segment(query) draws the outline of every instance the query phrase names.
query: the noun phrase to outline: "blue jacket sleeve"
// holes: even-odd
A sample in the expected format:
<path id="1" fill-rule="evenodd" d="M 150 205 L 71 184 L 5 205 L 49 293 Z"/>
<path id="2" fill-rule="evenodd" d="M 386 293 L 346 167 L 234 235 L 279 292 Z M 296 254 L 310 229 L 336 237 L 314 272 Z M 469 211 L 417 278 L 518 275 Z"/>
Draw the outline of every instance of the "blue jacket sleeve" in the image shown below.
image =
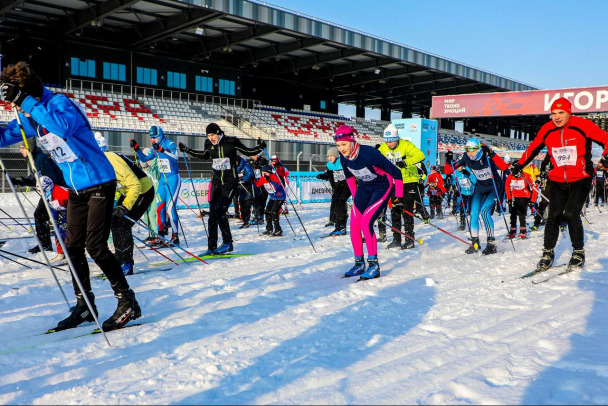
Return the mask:
<path id="1" fill-rule="evenodd" d="M 39 123 L 44 123 L 44 127 L 49 131 L 63 138 L 67 138 L 75 129 L 81 127 L 81 120 L 84 120 L 84 114 L 75 110 L 79 108 L 66 97 L 59 97 L 55 98 L 46 106 L 42 103 L 38 102 L 35 98 L 28 96 L 22 104 L 21 108 L 28 113 Z"/>
<path id="2" fill-rule="evenodd" d="M 4 127 L 0 128 L 0 147 L 8 146 L 23 141 L 23 138 L 17 121 L 16 119 L 11 121 Z M 35 129 L 31 125 L 27 119 L 21 114 L 21 122 L 27 138 L 37 136 Z"/>

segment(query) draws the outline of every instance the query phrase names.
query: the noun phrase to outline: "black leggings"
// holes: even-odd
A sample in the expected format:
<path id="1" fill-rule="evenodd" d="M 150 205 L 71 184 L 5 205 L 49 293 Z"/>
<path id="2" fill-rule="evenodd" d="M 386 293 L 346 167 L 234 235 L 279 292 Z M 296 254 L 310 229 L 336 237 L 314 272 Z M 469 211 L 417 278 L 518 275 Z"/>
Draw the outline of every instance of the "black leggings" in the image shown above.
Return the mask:
<path id="1" fill-rule="evenodd" d="M 113 216 L 111 229 L 113 238 L 116 259 L 122 264 L 133 263 L 133 253 L 134 245 L 132 232 L 133 222 L 123 217 L 119 217 Z M 127 213 L 128 218 L 138 221 L 147 210 L 154 199 L 155 195 L 155 191 L 153 187 L 146 192 L 140 195 L 132 207 Z M 119 199 L 118 204 L 121 204 L 124 200 L 124 196 Z"/>
<path id="2" fill-rule="evenodd" d="M 223 243 L 228 244 L 232 242 L 232 236 L 229 224 L 229 221 L 226 214 L 228 209 L 232 202 L 232 200 L 236 193 L 236 185 L 225 185 L 220 187 L 212 189 L 211 196 L 209 211 L 208 228 L 209 235 L 208 240 L 208 249 L 213 250 L 217 249 L 218 233 L 218 226 L 221 232 Z"/>
<path id="3" fill-rule="evenodd" d="M 265 209 L 266 221 L 266 231 L 273 231 L 273 227 L 275 232 L 282 231 L 280 224 L 280 216 L 279 212 L 285 201 L 286 200 L 275 200 L 269 199 Z"/>

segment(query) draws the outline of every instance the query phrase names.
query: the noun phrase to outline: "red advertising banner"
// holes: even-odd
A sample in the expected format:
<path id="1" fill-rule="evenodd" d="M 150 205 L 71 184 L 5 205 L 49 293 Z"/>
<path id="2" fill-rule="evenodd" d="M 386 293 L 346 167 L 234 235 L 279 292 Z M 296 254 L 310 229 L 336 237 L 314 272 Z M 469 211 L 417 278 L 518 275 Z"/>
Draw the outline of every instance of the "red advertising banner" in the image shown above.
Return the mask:
<path id="1" fill-rule="evenodd" d="M 550 113 L 550 107 L 554 100 L 564 97 L 573 103 L 573 113 L 608 112 L 608 85 L 600 87 L 576 88 L 565 89 L 492 93 L 445 96 L 433 96 L 432 101 L 432 118 L 483 117 L 526 115 L 541 115 Z"/>

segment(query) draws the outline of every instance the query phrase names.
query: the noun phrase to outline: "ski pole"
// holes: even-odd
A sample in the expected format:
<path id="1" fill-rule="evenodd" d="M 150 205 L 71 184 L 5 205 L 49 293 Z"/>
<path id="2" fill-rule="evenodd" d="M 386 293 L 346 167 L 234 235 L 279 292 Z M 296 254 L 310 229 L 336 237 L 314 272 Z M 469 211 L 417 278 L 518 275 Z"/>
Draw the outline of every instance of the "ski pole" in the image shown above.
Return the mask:
<path id="1" fill-rule="evenodd" d="M 100 330 L 107 344 L 111 347 L 111 345 L 87 295 L 80 279 L 77 273 L 61 235 L 57 224 L 52 213 L 49 203 L 45 198 L 41 198 L 53 227 L 57 239 L 61 246 L 68 264 L 68 267 L 72 275 L 72 278 L 76 283 L 89 310 Z M 33 170 L 37 186 L 42 190 L 40 179 L 33 157 L 28 144 L 26 135 L 17 109 L 13 105 L 13 109 L 22 137 L 23 141 L 27 151 L 28 160 Z M 34 233 L 36 239 L 39 247 L 56 281 L 59 286 L 69 308 L 71 308 L 63 290 L 58 281 L 44 249 L 36 233 Z M 5 172 L 17 201 L 29 224 L 29 219 L 21 202 L 18 198 L 18 196 L 3 163 L 2 168 Z"/>
<path id="2" fill-rule="evenodd" d="M 15 260 L 4 255 L 0 254 L 0 258 L 1 257 L 8 260 L 9 261 L 16 263 L 20 265 L 29 269 L 31 269 L 33 268 L 29 266 L 21 263 Z"/>
<path id="3" fill-rule="evenodd" d="M 429 221 L 424 223 L 430 225 L 433 227 L 454 238 L 459 241 L 463 242 L 467 245 L 471 246 L 477 250 L 479 247 L 477 243 L 473 244 L 470 243 L 458 237 L 436 225 Z M 410 212 L 405 209 L 402 209 L 405 213 L 409 215 L 422 221 L 424 221 L 421 217 L 417 216 Z"/>
<path id="4" fill-rule="evenodd" d="M 488 168 L 490 172 L 490 176 L 492 180 L 492 182 L 497 200 L 498 205 L 505 224 L 506 229 L 509 230 L 510 228 L 508 224 L 507 223 L 506 218 L 504 212 L 502 208 L 502 204 L 500 201 L 500 197 L 499 197 L 497 188 L 495 180 L 493 175 L 492 170 L 491 164 L 489 156 L 486 156 L 486 160 L 488 164 Z M 516 251 L 514 244 L 512 239 L 510 239 L 514 251 Z"/>
<path id="5" fill-rule="evenodd" d="M 32 231 L 32 230 L 27 228 L 17 220 L 5 211 L 4 209 L 0 208 L 0 212 L 1 211 L 8 217 L 12 220 L 16 222 L 15 223 L 23 228 L 29 233 L 33 232 Z M 17 198 L 18 198 L 16 194 L 15 192 L 16 199 Z M 29 218 L 27 221 L 28 221 L 29 224 Z M 7 175 L 8 177 L 8 172 Z M 11 183 L 12 185 L 12 182 Z"/>
<path id="6" fill-rule="evenodd" d="M 201 207 L 198 198 L 192 177 L 185 151 L 182 151 L 189 178 L 192 185 L 192 186 L 196 201 L 199 212 L 201 211 Z M 201 220 L 204 226 L 204 228 L 207 238 L 209 237 L 205 221 L 201 215 Z M 189 208 L 189 204 L 188 206 L 184 201 L 184 205 L 185 203 Z"/>
<path id="7" fill-rule="evenodd" d="M 317 252 L 304 225 L 294 205 L 291 201 L 292 200 L 289 201 L 293 208 L 294 212 L 298 218 L 299 221 L 312 247 L 314 252 L 317 253 Z M 269 160 L 270 160 L 270 158 L 267 152 L 266 148 L 262 149 Z M 278 178 L 278 175 L 275 168 L 273 166 L 273 171 Z M 285 199 L 288 200 L 289 200 L 289 199 Z"/>
<path id="8" fill-rule="evenodd" d="M 413 241 L 419 243 L 417 244 L 421 244 L 423 243 L 423 239 L 419 239 L 417 240 L 409 235 L 394 227 L 391 223 L 382 221 L 383 220 L 378 219 L 377 221 L 380 223 L 384 224 L 385 226 L 389 226 L 389 228 L 398 233 Z"/>
<path id="9" fill-rule="evenodd" d="M 134 235 L 132 236 L 147 247 L 151 249 L 168 260 L 172 262 L 177 266 L 179 265 L 178 263 L 174 261 L 170 258 L 162 253 L 156 249 L 152 247 L 143 240 Z"/>
<path id="10" fill-rule="evenodd" d="M 166 239 L 162 236 L 146 226 L 146 225 L 141 222 L 135 220 L 126 215 L 124 217 L 132 222 L 141 226 L 154 234 L 169 244 L 173 245 L 173 246 L 182 250 L 192 257 L 208 265 L 209 264 L 197 256 L 188 251 L 179 245 L 171 243 L 172 242 Z"/>
<path id="11" fill-rule="evenodd" d="M 35 263 L 41 265 L 47 266 L 48 264 L 23 256 L 13 253 L 12 252 L 0 249 L 0 252 L 5 254 L 14 256 L 21 259 Z M 59 266 L 51 266 L 55 269 L 56 269 L 60 270 L 64 272 L 68 272 L 67 270 L 62 268 Z"/>
<path id="12" fill-rule="evenodd" d="M 523 174 L 521 176 L 524 180 L 529 186 L 537 191 L 537 193 L 549 203 L 550 201 L 540 190 L 536 185 L 529 182 Z"/>
<path id="13" fill-rule="evenodd" d="M 178 215 L 177 214 L 177 210 L 175 207 L 175 200 L 170 187 L 169 184 L 166 174 L 161 167 L 161 172 L 162 172 L 166 183 L 169 194 L 171 197 L 171 211 L 175 208 L 177 218 L 178 230 L 177 230 L 179 234 L 179 228 L 181 228 L 182 234 L 183 235 L 186 246 L 188 249 L 188 244 L 184 230 Z M 158 161 L 160 162 L 160 158 L 158 153 L 155 149 L 154 151 Z M 171 217 L 173 216 L 171 215 L 167 207 L 167 214 Z M 179 191 L 175 192 L 179 193 Z"/>
<path id="14" fill-rule="evenodd" d="M 198 213 L 193 209 L 179 196 L 178 195 L 178 199 L 185 205 L 198 217 L 202 219 L 200 212 Z"/>
<path id="15" fill-rule="evenodd" d="M 285 219 L 286 219 L 290 227 L 291 228 L 294 235 L 295 237 L 296 235 L 295 230 L 293 228 L 287 216 L 288 215 L 285 215 Z M 277 213 L 277 214 L 279 217 L 280 219 L 280 213 Z M 285 202 L 282 204 L 285 205 L 286 208 L 286 202 Z"/>
<path id="16" fill-rule="evenodd" d="M 0 219 L 0 224 L 8 228 L 8 230 L 11 230 L 11 227 L 6 224 L 2 221 Z"/>

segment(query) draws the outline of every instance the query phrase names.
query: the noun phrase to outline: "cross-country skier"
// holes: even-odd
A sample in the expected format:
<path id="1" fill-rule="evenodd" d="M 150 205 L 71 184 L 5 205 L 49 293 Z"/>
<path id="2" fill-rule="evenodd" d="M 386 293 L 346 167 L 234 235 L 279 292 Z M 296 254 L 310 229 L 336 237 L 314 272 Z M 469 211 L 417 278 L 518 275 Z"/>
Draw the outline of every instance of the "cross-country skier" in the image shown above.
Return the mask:
<path id="1" fill-rule="evenodd" d="M 401 171 L 377 150 L 372 147 L 358 144 L 354 136 L 354 131 L 350 126 L 342 125 L 336 130 L 334 138 L 337 147 L 341 154 L 340 158 L 347 182 L 353 197 L 353 205 L 351 211 L 351 237 L 355 258 L 355 265 L 345 273 L 345 277 L 359 276 L 362 280 L 380 277 L 380 269 L 377 256 L 377 242 L 373 227 L 375 221 L 387 204 L 393 187 L 395 188 L 395 199 L 392 204 L 399 206 L 403 204 L 403 181 Z M 368 266 L 366 270 L 363 252 L 363 245 L 362 234 L 365 239 L 368 256 Z"/>
<path id="2" fill-rule="evenodd" d="M 446 188 L 445 188 L 442 175 L 439 172 L 436 166 L 432 165 L 430 169 L 431 173 L 427 178 L 426 183 L 428 187 L 427 192 L 428 197 L 429 195 L 430 217 L 433 218 L 437 215 L 438 219 L 443 219 L 442 204 L 443 197 L 446 193 Z"/>
<path id="3" fill-rule="evenodd" d="M 268 202 L 265 210 L 266 222 L 266 230 L 262 235 L 282 236 L 282 229 L 280 225 L 280 211 L 286 199 L 286 193 L 280 178 L 276 175 L 275 171 L 271 165 L 265 165 L 262 169 L 262 176 L 258 179 L 254 180 L 256 186 L 265 188 L 268 194 Z"/>
<path id="4" fill-rule="evenodd" d="M 517 231 L 517 223 L 518 217 L 520 225 L 518 238 L 522 239 L 527 237 L 527 228 L 526 219 L 528 206 L 533 208 L 537 198 L 537 190 L 533 182 L 530 174 L 526 172 L 515 174 L 509 174 L 505 183 L 506 194 L 510 215 L 510 229 L 507 238 L 511 239 L 515 238 Z"/>
<path id="5" fill-rule="evenodd" d="M 347 211 L 347 202 L 351 195 L 351 192 L 346 182 L 343 168 L 340 159 L 340 153 L 336 147 L 330 147 L 327 154 L 328 158 L 325 172 L 316 176 L 317 179 L 328 181 L 332 189 L 332 195 L 329 220 L 336 228 L 328 235 L 346 235 Z"/>
<path id="6" fill-rule="evenodd" d="M 584 234 L 581 212 L 590 191 L 593 171 L 591 144 L 593 140 L 605 146 L 602 159 L 606 162 L 608 153 L 608 134 L 591 121 L 580 117 L 572 116 L 572 104 L 563 97 L 554 101 L 551 106 L 551 121 L 543 125 L 520 159 L 512 165 L 512 173 L 519 173 L 542 149 L 547 148 L 553 167 L 548 174 L 548 181 L 551 185 L 549 211 L 545 228 L 543 252 L 536 269 L 541 271 L 550 268 L 554 261 L 554 250 L 559 234 L 559 224 L 562 214 L 566 219 L 573 251 L 568 266 L 572 268 L 582 267 L 585 263 Z"/>

